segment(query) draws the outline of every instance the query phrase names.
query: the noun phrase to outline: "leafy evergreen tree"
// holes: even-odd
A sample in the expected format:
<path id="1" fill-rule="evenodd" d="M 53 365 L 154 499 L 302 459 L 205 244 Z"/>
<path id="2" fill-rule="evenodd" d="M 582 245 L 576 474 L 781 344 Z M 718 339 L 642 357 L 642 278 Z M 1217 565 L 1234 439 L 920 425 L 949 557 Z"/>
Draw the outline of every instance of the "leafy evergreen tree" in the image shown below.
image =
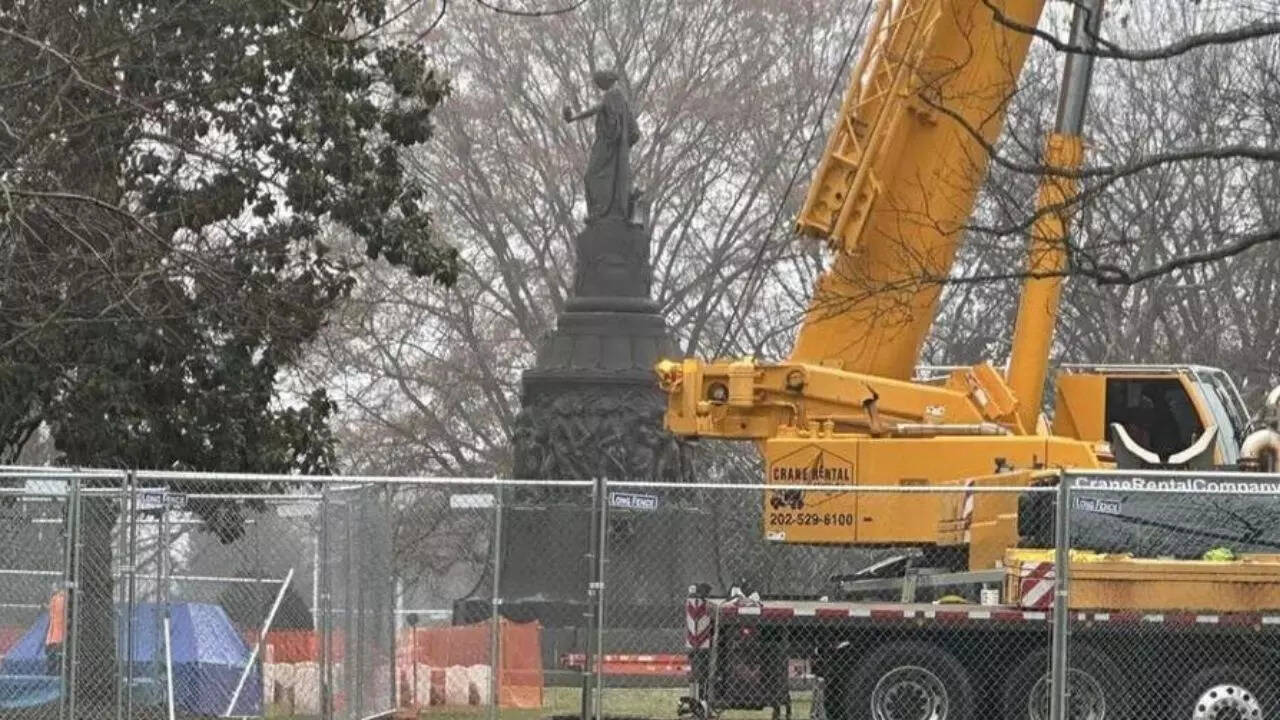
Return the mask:
<path id="1" fill-rule="evenodd" d="M 352 285 L 352 269 L 329 252 L 324 239 L 338 232 L 361 244 L 372 261 L 382 258 L 430 281 L 449 285 L 457 275 L 457 252 L 434 236 L 422 186 L 401 165 L 402 151 L 431 138 L 431 113 L 448 93 L 448 82 L 431 67 L 419 43 L 395 39 L 396 11 L 386 0 L 15 0 L 0 4 L 0 461 L 11 461 L 39 426 L 46 426 L 67 463 L 86 466 L 323 473 L 333 464 L 332 401 L 317 389 L 298 407 L 283 407 L 276 389 L 279 371 L 296 359 Z M 83 528 L 79 703 L 90 713 L 115 699 L 114 644 L 111 634 L 110 534 L 118 510 L 105 498 L 86 505 Z M 195 507 L 227 541 L 239 534 L 238 509 L 218 502 Z"/>

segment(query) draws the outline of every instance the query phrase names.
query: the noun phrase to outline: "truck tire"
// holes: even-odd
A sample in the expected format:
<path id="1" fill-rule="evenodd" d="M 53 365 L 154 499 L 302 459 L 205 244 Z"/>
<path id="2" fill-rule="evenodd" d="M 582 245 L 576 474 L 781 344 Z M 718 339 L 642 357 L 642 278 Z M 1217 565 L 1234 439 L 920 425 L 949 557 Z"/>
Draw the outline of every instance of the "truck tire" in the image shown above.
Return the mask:
<path id="1" fill-rule="evenodd" d="M 1186 684 L 1183 695 L 1172 720 L 1261 720 L 1275 717 L 1278 706 L 1273 684 L 1255 670 L 1243 665 L 1219 665 L 1204 670 L 1194 675 Z"/>
<path id="2" fill-rule="evenodd" d="M 899 642 L 883 645 L 859 660 L 851 675 L 843 700 L 843 720 L 972 720 L 974 701 L 969 676 L 957 660 L 942 648 L 923 642 Z"/>
<path id="3" fill-rule="evenodd" d="M 1126 720 L 1130 715 L 1130 693 L 1123 679 L 1125 675 L 1105 653 L 1081 643 L 1073 643 L 1069 649 L 1067 677 L 1071 703 L 1065 708 L 1064 716 L 1070 720 Z M 1032 651 L 1012 667 L 1003 684 L 1002 704 L 1004 720 L 1048 720 L 1051 682 L 1049 672 L 1051 667 L 1049 649 L 1043 648 Z"/>

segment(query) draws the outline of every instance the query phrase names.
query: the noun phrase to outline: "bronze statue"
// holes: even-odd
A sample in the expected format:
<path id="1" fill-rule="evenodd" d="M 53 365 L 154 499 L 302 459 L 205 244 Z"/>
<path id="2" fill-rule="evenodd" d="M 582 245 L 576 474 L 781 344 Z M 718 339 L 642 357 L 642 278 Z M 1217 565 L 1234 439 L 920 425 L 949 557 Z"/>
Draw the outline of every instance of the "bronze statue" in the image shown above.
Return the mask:
<path id="1" fill-rule="evenodd" d="M 565 122 L 573 122 L 595 116 L 595 136 L 584 178 L 587 204 L 587 223 L 591 224 L 607 217 L 615 217 L 630 223 L 636 198 L 633 192 L 629 155 L 630 149 L 641 137 L 628 100 L 618 82 L 618 74 L 611 71 L 595 71 L 592 80 L 604 94 L 600 103 L 577 115 L 567 106 L 562 109 Z"/>

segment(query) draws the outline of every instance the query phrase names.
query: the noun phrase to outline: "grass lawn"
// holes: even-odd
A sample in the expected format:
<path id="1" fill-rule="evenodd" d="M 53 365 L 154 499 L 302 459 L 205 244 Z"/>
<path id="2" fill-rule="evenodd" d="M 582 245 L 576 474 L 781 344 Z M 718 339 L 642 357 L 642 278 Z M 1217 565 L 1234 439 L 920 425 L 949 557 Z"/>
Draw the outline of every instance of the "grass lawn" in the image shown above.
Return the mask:
<path id="1" fill-rule="evenodd" d="M 678 698 L 687 691 L 681 688 L 645 689 L 618 688 L 605 690 L 603 701 L 604 716 L 624 716 L 663 719 L 675 718 Z M 580 709 L 580 690 L 576 688 L 552 687 L 544 691 L 542 708 L 533 710 L 502 709 L 499 713 L 501 720 L 537 720 L 554 715 L 576 715 Z M 484 720 L 489 712 L 485 707 L 442 707 L 425 710 L 421 713 L 422 720 Z M 794 692 L 792 696 L 792 716 L 794 720 L 805 720 L 810 714 L 810 692 Z M 721 717 L 731 720 L 767 720 L 772 716 L 769 708 L 758 711 L 725 711 Z"/>

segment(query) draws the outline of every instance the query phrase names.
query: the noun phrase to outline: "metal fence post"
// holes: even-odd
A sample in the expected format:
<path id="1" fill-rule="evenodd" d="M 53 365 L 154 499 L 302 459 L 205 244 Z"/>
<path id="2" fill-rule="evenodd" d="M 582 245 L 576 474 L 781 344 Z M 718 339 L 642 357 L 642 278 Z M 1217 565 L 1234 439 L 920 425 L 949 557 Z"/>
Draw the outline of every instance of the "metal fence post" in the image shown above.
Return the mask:
<path id="1" fill-rule="evenodd" d="M 129 530 L 128 581 L 125 615 L 125 647 L 126 661 L 124 674 L 125 692 L 125 717 L 133 718 L 133 694 L 134 644 L 133 622 L 136 603 L 136 579 L 138 563 L 138 531 L 137 520 L 139 512 L 138 503 L 137 477 L 134 471 L 129 471 L 126 476 L 130 494 L 128 517 Z"/>
<path id="2" fill-rule="evenodd" d="M 1067 686 L 1069 615 L 1070 513 L 1070 495 L 1071 475 L 1061 474 L 1056 495 L 1055 534 L 1055 582 L 1053 616 L 1053 632 L 1051 652 L 1051 679 L 1050 720 L 1062 720 L 1067 703 Z"/>
<path id="3" fill-rule="evenodd" d="M 495 489 L 493 546 L 492 559 L 493 568 L 492 577 L 490 659 L 491 665 L 489 694 L 490 698 L 489 717 L 493 720 L 497 718 L 500 699 L 501 645 L 501 576 L 503 547 L 502 530 L 504 495 L 505 486 L 499 485 Z"/>
<path id="4" fill-rule="evenodd" d="M 155 547 L 150 555 L 155 564 L 152 593 L 150 600 L 155 611 L 163 610 L 163 597 L 162 560 L 161 519 L 167 488 L 159 493 L 160 513 L 152 520 L 152 508 L 148 507 L 144 512 L 148 519 L 146 524 L 153 527 Z M 160 612 L 153 611 L 150 615 L 150 635 L 154 642 L 153 649 L 159 649 L 163 623 L 163 619 Z M 158 677 L 159 667 L 163 662 L 163 658 L 153 651 L 148 666 L 147 677 Z"/>
<path id="5" fill-rule="evenodd" d="M 64 662 L 69 665 L 66 675 L 67 689 L 66 711 L 69 719 L 76 717 L 77 693 L 77 662 L 81 597 L 79 591 L 81 579 L 81 557 L 83 550 L 80 531 L 82 518 L 81 509 L 80 477 L 73 477 L 70 483 L 70 502 L 69 515 L 72 523 L 70 534 L 73 549 L 71 574 L 72 578 L 65 591 L 70 615 L 68 619 L 66 640 L 63 654 Z"/>
<path id="6" fill-rule="evenodd" d="M 603 478 L 600 480 L 601 488 L 599 494 L 599 530 L 597 560 L 598 567 L 597 574 L 596 644 L 597 654 L 594 700 L 595 720 L 602 720 L 604 683 L 603 682 L 603 671 L 605 651 L 604 636 L 606 572 L 606 542 L 608 531 L 608 480 Z"/>
<path id="7" fill-rule="evenodd" d="M 359 717 L 358 710 L 353 710 L 353 702 L 355 685 L 358 681 L 353 672 L 353 668 L 358 671 L 358 650 L 361 642 L 355 631 L 355 620 L 353 616 L 353 594 L 355 557 L 353 548 L 351 500 L 347 499 L 339 505 L 342 509 L 343 543 L 342 556 L 343 632 L 342 683 L 345 702 L 346 716 L 353 718 Z M 360 491 L 356 490 L 354 494 L 358 500 Z"/>
<path id="8" fill-rule="evenodd" d="M 585 558 L 587 562 L 588 580 L 586 604 L 584 608 L 584 616 L 586 627 L 583 639 L 584 656 L 580 710 L 581 720 L 588 720 L 593 706 L 591 702 L 593 691 L 593 649 L 596 612 L 595 601 L 600 579 L 597 575 L 599 566 L 596 560 L 596 550 L 600 524 L 600 513 L 601 481 L 597 478 L 592 485 L 589 513 L 589 530 Z"/>
<path id="9" fill-rule="evenodd" d="M 74 478 L 68 482 L 68 496 L 64 512 L 65 519 L 64 532 L 64 561 L 61 591 L 64 595 L 64 601 L 60 610 L 62 617 L 62 627 L 68 628 L 70 619 L 72 591 L 76 578 L 73 568 L 76 550 L 76 526 L 74 520 L 75 504 L 74 499 L 78 492 L 78 478 Z M 60 703 L 60 718 L 70 718 L 69 709 L 70 695 L 73 691 L 69 678 L 70 665 L 74 665 L 68 661 L 68 645 L 64 644 L 60 660 L 59 676 L 67 686 Z"/>
<path id="10" fill-rule="evenodd" d="M 112 567 L 117 570 L 113 584 L 113 601 L 120 606 L 128 606 L 128 583 L 126 577 L 128 570 L 129 544 L 130 489 L 127 473 L 120 477 L 120 485 L 117 503 L 119 523 L 118 545 L 113 551 Z M 123 665 L 117 656 L 116 669 L 116 686 L 115 703 L 117 720 L 125 720 L 124 709 L 125 691 L 121 669 Z"/>
<path id="11" fill-rule="evenodd" d="M 368 588 L 364 571 L 368 562 L 368 544 L 365 539 L 370 531 L 368 521 L 368 485 L 362 485 L 358 491 L 357 526 L 361 531 L 355 538 L 358 547 L 352 549 L 352 559 L 349 563 L 349 578 L 347 593 L 349 597 L 354 586 L 356 598 L 356 612 L 354 618 L 354 632 L 350 635 L 355 639 L 356 655 L 355 665 L 358 674 L 353 677 L 354 702 L 351 706 L 354 710 L 353 717 L 364 717 L 366 709 L 364 705 L 364 690 L 367 680 L 372 678 L 372 673 L 366 672 L 369 662 L 365 628 L 368 611 L 366 600 Z M 348 521 L 347 537 L 351 541 L 353 534 L 350 521 Z"/>
<path id="12" fill-rule="evenodd" d="M 169 554 L 168 497 L 167 492 L 162 501 L 158 513 L 157 564 L 158 585 L 157 592 L 157 600 L 160 604 L 161 614 L 161 631 L 163 635 L 165 655 L 166 700 L 169 720 L 175 720 L 175 710 L 173 692 L 171 639 L 172 620 L 171 616 L 169 578 L 170 570 L 169 565 L 170 559 Z"/>
<path id="13" fill-rule="evenodd" d="M 398 649 L 397 644 L 398 636 L 397 601 L 400 597 L 398 585 L 398 570 L 393 560 L 388 559 L 389 575 L 387 579 L 397 600 L 390 601 L 387 616 L 388 647 L 389 651 L 388 668 L 390 683 L 388 687 L 391 694 L 391 707 L 398 707 L 400 697 L 397 692 L 397 667 Z M 393 487 L 390 483 L 384 483 L 384 502 L 385 544 L 381 549 L 393 557 L 396 539 L 395 495 Z"/>
<path id="14" fill-rule="evenodd" d="M 330 576 L 328 564 L 328 514 L 328 483 L 321 486 L 319 535 L 315 554 L 318 567 L 317 576 L 320 587 L 318 594 L 319 605 L 315 613 L 315 620 L 320 632 L 321 651 L 320 678 L 321 704 L 321 716 L 323 720 L 331 720 L 332 716 L 331 685 L 332 681 L 331 670 L 331 617 Z"/>

